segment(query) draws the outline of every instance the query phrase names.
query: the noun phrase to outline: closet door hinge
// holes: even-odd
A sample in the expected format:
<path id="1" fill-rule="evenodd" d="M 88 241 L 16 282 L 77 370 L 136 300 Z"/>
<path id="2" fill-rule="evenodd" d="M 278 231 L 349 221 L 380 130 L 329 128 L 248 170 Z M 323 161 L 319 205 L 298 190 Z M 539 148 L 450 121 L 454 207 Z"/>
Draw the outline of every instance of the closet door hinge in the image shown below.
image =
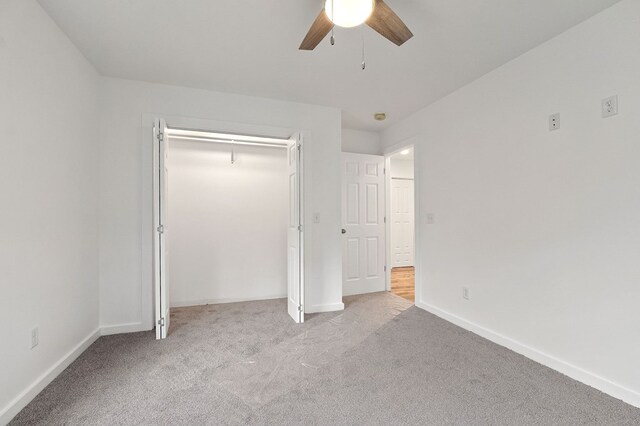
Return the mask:
<path id="1" fill-rule="evenodd" d="M 301 305 L 298 306 L 298 311 L 301 312 L 303 311 L 303 306 Z"/>
<path id="2" fill-rule="evenodd" d="M 160 132 L 157 135 L 158 140 L 161 142 L 164 140 L 164 134 Z"/>
<path id="3" fill-rule="evenodd" d="M 302 232 L 303 231 L 303 227 L 302 225 L 298 225 L 298 231 Z"/>
<path id="4" fill-rule="evenodd" d="M 165 325 L 165 318 L 163 317 L 159 320 L 158 321 L 158 325 L 162 327 L 166 326 Z"/>
<path id="5" fill-rule="evenodd" d="M 387 271 L 387 267 L 385 264 L 384 269 L 385 273 Z"/>
<path id="6" fill-rule="evenodd" d="M 161 234 L 164 233 L 164 227 L 165 226 L 161 225 L 157 227 L 157 232 Z"/>

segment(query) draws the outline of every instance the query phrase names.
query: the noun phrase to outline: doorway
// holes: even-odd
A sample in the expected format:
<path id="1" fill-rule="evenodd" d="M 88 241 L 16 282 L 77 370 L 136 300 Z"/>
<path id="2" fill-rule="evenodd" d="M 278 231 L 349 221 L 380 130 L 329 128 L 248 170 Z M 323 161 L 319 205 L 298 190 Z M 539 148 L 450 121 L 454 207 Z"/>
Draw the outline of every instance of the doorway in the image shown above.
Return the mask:
<path id="1" fill-rule="evenodd" d="M 387 227 L 389 237 L 388 252 L 388 262 L 390 270 L 387 289 L 398 296 L 415 303 L 415 198 L 414 175 L 414 152 L 413 147 L 406 147 L 387 156 L 387 186 L 388 190 L 387 205 L 388 218 Z"/>
<path id="2" fill-rule="evenodd" d="M 170 329 L 170 308 L 175 307 L 286 297 L 288 314 L 298 323 L 304 322 L 304 270 L 302 212 L 302 135 L 297 133 L 287 139 L 261 136 L 233 134 L 170 127 L 163 119 L 157 119 L 154 125 L 153 193 L 154 237 L 154 278 L 156 338 L 166 338 Z"/>

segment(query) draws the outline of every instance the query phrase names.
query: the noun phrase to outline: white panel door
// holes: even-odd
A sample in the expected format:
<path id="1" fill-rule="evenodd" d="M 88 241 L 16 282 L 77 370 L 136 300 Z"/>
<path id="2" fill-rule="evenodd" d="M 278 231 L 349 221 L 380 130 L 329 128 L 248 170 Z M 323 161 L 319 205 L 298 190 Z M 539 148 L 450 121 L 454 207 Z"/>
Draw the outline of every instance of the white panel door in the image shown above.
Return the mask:
<path id="1" fill-rule="evenodd" d="M 391 257 L 392 267 L 401 267 L 414 266 L 414 181 L 411 179 L 402 179 L 392 178 L 391 183 Z"/>
<path id="2" fill-rule="evenodd" d="M 289 208 L 287 244 L 288 274 L 288 312 L 297 324 L 304 322 L 304 284 L 303 255 L 304 239 L 302 217 L 302 137 L 298 134 L 289 140 L 288 147 Z"/>
<path id="3" fill-rule="evenodd" d="M 155 121 L 154 126 L 153 149 L 153 192 L 154 236 L 154 274 L 155 318 L 156 339 L 163 339 L 167 337 L 170 324 L 169 298 L 168 259 L 168 188 L 167 149 L 168 139 L 166 131 L 167 127 L 164 120 L 160 119 Z"/>
<path id="4" fill-rule="evenodd" d="M 384 191 L 384 157 L 364 154 L 343 153 L 342 170 L 343 187 L 342 192 L 343 252 L 343 294 L 347 295 L 381 291 L 385 291 L 385 231 L 384 216 L 385 212 Z"/>

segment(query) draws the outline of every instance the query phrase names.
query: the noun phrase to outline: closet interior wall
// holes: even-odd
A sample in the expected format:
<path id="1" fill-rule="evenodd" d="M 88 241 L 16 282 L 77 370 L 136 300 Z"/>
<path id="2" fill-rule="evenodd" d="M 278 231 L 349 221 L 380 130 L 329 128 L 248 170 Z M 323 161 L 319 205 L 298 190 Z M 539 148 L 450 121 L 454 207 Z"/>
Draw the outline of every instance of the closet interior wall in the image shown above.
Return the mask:
<path id="1" fill-rule="evenodd" d="M 285 148 L 232 144 L 170 138 L 168 159 L 169 181 L 169 255 L 170 299 L 172 307 L 276 298 L 285 298 L 287 294 L 287 251 L 288 187 L 287 154 Z"/>

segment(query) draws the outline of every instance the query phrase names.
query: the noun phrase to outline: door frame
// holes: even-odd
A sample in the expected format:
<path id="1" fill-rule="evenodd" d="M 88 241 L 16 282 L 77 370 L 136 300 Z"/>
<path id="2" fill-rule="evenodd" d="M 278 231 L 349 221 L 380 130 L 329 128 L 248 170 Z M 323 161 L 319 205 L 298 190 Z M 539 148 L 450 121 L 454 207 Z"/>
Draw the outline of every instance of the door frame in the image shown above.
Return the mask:
<path id="1" fill-rule="evenodd" d="M 246 135 L 279 138 L 285 140 L 297 134 L 300 142 L 299 167 L 299 193 L 300 223 L 301 227 L 300 234 L 300 277 L 302 314 L 304 318 L 306 303 L 305 299 L 306 293 L 305 288 L 307 267 L 305 254 L 307 241 L 305 237 L 305 200 L 306 186 L 304 176 L 305 165 L 304 146 L 304 130 L 284 128 L 271 126 L 226 122 L 207 119 L 174 116 L 162 114 L 144 113 L 141 120 L 143 129 L 153 129 L 154 122 L 161 119 L 165 121 L 167 128 L 173 128 L 198 130 L 215 133 L 237 134 Z M 151 266 L 150 276 L 151 290 L 150 312 L 154 329 L 155 328 L 156 302 L 155 282 L 153 276 L 154 266 Z M 154 213 L 151 203 L 150 208 L 142 209 L 143 214 L 142 223 L 154 224 Z M 151 228 L 152 236 L 150 243 L 150 255 L 152 263 L 157 250 L 154 242 L 156 230 Z M 149 189 L 151 193 L 148 198 L 155 200 L 156 196 L 155 188 L 152 184 Z M 155 169 L 151 155 L 148 160 L 152 173 Z M 151 138 L 150 143 L 155 144 L 155 138 Z M 145 145 L 149 146 L 152 144 L 147 145 L 149 139 L 145 138 Z"/>
<path id="2" fill-rule="evenodd" d="M 414 268 L 415 274 L 414 278 L 415 296 L 414 304 L 422 303 L 422 295 L 421 286 L 417 285 L 421 282 L 422 274 L 420 252 L 421 254 L 419 239 L 421 218 L 420 213 L 419 186 L 419 172 L 416 166 L 416 158 L 418 150 L 417 146 L 417 142 L 414 138 L 410 138 L 384 150 L 383 154 L 385 158 L 385 206 L 386 258 L 385 262 L 387 266 L 385 274 L 386 290 L 391 291 L 391 258 L 392 254 L 391 239 L 391 193 L 392 189 L 391 166 L 391 156 L 400 152 L 406 149 L 413 149 L 414 174 L 413 178 L 414 184 Z"/>

